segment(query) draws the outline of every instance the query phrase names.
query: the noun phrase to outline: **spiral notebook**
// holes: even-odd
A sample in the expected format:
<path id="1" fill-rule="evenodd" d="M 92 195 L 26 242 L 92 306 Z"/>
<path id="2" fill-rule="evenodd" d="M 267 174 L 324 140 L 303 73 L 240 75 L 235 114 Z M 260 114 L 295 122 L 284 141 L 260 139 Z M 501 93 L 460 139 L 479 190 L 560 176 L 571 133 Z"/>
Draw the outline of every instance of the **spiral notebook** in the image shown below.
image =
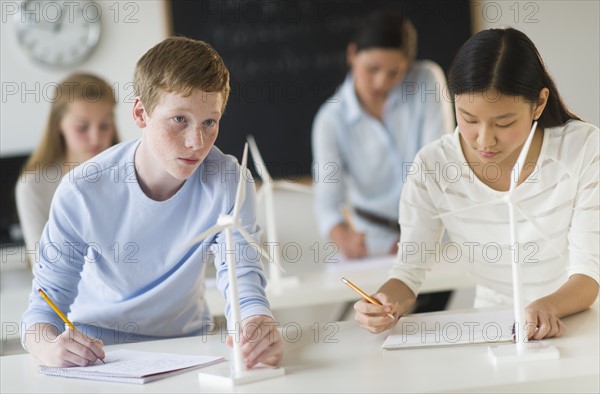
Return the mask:
<path id="1" fill-rule="evenodd" d="M 223 361 L 223 357 L 188 355 L 148 352 L 122 349 L 106 353 L 105 365 L 99 361 L 93 365 L 85 367 L 70 367 L 64 368 L 39 366 L 38 371 L 43 374 L 71 378 L 124 383 L 142 384 L 171 376 L 194 369 L 214 364 Z"/>

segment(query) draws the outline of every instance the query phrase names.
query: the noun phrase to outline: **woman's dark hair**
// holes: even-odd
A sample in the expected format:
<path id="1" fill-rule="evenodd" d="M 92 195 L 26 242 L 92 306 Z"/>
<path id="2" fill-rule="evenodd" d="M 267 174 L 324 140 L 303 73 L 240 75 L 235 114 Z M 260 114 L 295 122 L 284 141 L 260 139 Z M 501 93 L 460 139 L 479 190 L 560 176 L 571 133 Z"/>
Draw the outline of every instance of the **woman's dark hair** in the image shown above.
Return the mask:
<path id="1" fill-rule="evenodd" d="M 398 12 L 379 10 L 368 15 L 361 23 L 352 40 L 357 48 L 357 52 L 366 49 L 376 48 L 397 49 L 401 50 L 411 63 L 415 58 L 417 51 L 417 33 L 412 23 Z"/>
<path id="2" fill-rule="evenodd" d="M 523 97 L 527 102 L 538 103 L 541 88 L 548 88 L 550 93 L 546 107 L 538 120 L 539 126 L 544 128 L 562 125 L 571 119 L 580 119 L 567 109 L 560 96 L 554 82 L 547 71 L 541 56 L 532 41 L 522 32 L 512 28 L 483 30 L 472 37 L 463 44 L 455 58 L 449 72 L 449 88 L 452 96 L 468 93 L 476 93 L 494 89 L 503 95 Z"/>

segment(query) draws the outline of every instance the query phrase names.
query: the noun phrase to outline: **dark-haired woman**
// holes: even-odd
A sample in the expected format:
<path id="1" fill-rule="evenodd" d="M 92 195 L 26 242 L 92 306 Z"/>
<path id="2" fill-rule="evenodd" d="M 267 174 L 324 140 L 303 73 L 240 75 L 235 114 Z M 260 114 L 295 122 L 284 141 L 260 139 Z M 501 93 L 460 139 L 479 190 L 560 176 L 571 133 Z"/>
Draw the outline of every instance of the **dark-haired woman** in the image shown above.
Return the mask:
<path id="1" fill-rule="evenodd" d="M 599 285 L 599 130 L 596 126 L 583 122 L 566 108 L 534 45 L 526 35 L 516 29 L 493 29 L 480 32 L 467 41 L 460 50 L 449 73 L 449 86 L 454 99 L 458 126 L 455 132 L 423 148 L 417 155 L 414 171 L 408 177 L 401 199 L 402 244 L 418 245 L 420 253 L 401 253 L 387 281 L 374 296 L 383 303 L 383 307 L 360 302 L 355 303 L 356 320 L 370 332 L 379 332 L 393 326 L 397 320 L 384 315 L 391 311 L 396 318 L 405 313 L 412 304 L 427 271 L 435 268 L 434 256 L 422 252 L 435 249 L 443 231 L 447 231 L 453 247 L 452 254 L 466 260 L 468 273 L 477 282 L 475 306 L 512 305 L 512 264 L 511 248 L 518 248 L 522 272 L 527 335 L 534 339 L 560 336 L 565 328 L 561 318 L 588 308 L 597 298 Z M 508 209 L 504 199 L 509 189 L 513 167 L 535 122 L 537 126 L 512 198 L 522 213 L 516 214 L 519 240 L 516 245 L 510 245 Z"/>
<path id="2" fill-rule="evenodd" d="M 430 61 L 416 61 L 417 35 L 412 23 L 395 12 L 378 11 L 367 16 L 346 50 L 350 71 L 337 93 L 323 104 L 315 118 L 312 132 L 315 203 L 315 212 L 322 237 L 333 240 L 345 256 L 350 258 L 395 253 L 400 233 L 398 222 L 398 204 L 407 169 L 421 147 L 454 129 L 454 121 L 449 100 L 442 94 L 446 85 L 445 75 L 438 65 Z M 354 229 L 345 221 L 341 209 L 344 205 L 350 208 Z"/>

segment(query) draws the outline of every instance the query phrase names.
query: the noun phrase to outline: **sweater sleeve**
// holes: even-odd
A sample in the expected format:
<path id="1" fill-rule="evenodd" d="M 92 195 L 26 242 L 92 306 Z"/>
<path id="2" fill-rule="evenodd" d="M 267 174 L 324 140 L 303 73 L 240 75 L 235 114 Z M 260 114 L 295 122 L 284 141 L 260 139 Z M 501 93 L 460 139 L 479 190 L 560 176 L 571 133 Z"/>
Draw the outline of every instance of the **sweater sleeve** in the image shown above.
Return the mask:
<path id="1" fill-rule="evenodd" d="M 314 119 L 312 133 L 312 141 L 314 181 L 314 207 L 320 235 L 327 240 L 331 230 L 335 225 L 344 221 L 340 209 L 341 204 L 345 201 L 346 187 L 344 180 L 344 169 L 337 139 L 340 121 L 336 121 L 335 116 L 325 104 Z M 331 106 L 337 103 L 330 103 Z"/>
<path id="2" fill-rule="evenodd" d="M 425 90 L 421 96 L 424 98 L 425 111 L 423 121 L 421 146 L 424 146 L 445 134 L 452 133 L 455 127 L 455 123 L 452 104 L 446 86 L 446 78 L 444 73 L 440 66 L 433 62 L 429 61 L 424 61 L 423 82 L 421 88 Z"/>
<path id="3" fill-rule="evenodd" d="M 401 242 L 399 246 L 398 257 L 394 264 L 390 273 L 390 278 L 400 280 L 406 284 L 416 296 L 417 296 L 428 271 L 432 269 L 435 259 L 435 253 L 432 253 L 440 244 L 444 229 L 442 221 L 434 216 L 438 214 L 433 195 L 439 188 L 434 176 L 430 177 L 424 177 L 428 173 L 426 164 L 422 159 L 423 149 L 415 158 L 404 186 L 400 201 L 400 223 L 402 230 Z"/>
<path id="4" fill-rule="evenodd" d="M 590 132 L 586 141 L 583 145 L 583 157 L 581 169 L 578 175 L 579 180 L 573 210 L 571 223 L 568 234 L 569 258 L 568 275 L 583 274 L 589 276 L 599 283 L 600 229 L 600 201 L 599 182 L 600 176 L 599 133 L 597 128 Z"/>
<path id="5" fill-rule="evenodd" d="M 64 331 L 64 324 L 60 318 L 41 297 L 37 292 L 39 288 L 43 289 L 49 297 L 63 313 L 68 314 L 76 296 L 81 273 L 87 248 L 83 240 L 83 231 L 89 225 L 83 200 L 74 183 L 63 180 L 56 193 L 50 212 L 50 217 L 41 237 L 40 244 L 39 263 L 33 266 L 34 277 L 28 307 L 22 317 L 22 341 L 26 331 L 37 323 L 49 323 L 55 325 L 60 331 Z"/>

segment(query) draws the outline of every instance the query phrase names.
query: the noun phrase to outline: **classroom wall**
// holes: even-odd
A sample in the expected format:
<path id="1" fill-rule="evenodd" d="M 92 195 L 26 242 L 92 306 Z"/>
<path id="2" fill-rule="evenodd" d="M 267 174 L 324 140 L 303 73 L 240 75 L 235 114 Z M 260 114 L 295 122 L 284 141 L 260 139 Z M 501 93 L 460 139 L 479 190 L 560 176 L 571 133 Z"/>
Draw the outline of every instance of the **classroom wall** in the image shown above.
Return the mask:
<path id="1" fill-rule="evenodd" d="M 220 149 L 241 158 L 242 148 L 248 134 L 253 135 L 264 158 L 267 169 L 272 177 L 296 180 L 301 176 L 317 175 L 318 169 L 312 164 L 311 133 L 314 117 L 320 106 L 329 100 L 343 80 L 348 69 L 346 58 L 347 45 L 361 21 L 372 11 L 379 8 L 400 12 L 410 19 L 418 33 L 418 58 L 433 60 L 447 71 L 457 50 L 471 35 L 470 0 L 391 1 L 387 0 L 354 1 L 334 0 L 291 1 L 277 0 L 232 1 L 210 0 L 195 2 L 184 0 L 172 0 L 173 28 L 174 32 L 210 42 L 220 54 L 231 73 L 231 93 L 216 144 Z M 420 90 L 409 94 L 426 94 Z"/>
<path id="2" fill-rule="evenodd" d="M 600 1 L 573 0 L 505 1 L 472 0 L 473 30 L 510 25 L 524 31 L 536 44 L 567 103 L 574 111 L 592 123 L 599 125 L 600 92 L 599 31 Z M 132 72 L 136 61 L 147 49 L 166 37 L 170 20 L 167 10 L 167 0 L 153 0 L 120 2 L 107 0 L 99 2 L 103 13 L 103 36 L 97 49 L 80 68 L 87 71 L 94 72 L 111 81 L 118 88 L 119 102 L 117 109 L 117 123 L 123 139 L 135 138 L 140 134 L 130 120 Z M 36 146 L 43 130 L 50 104 L 46 98 L 49 94 L 48 84 L 59 80 L 73 70 L 47 70 L 35 64 L 18 48 L 11 11 L 16 6 L 20 6 L 20 1 L 1 1 L 0 42 L 0 63 L 2 90 L 0 125 L 0 155 L 26 154 Z M 18 90 L 17 94 L 10 93 L 17 83 Z M 132 17 L 137 21 L 131 24 L 128 20 Z M 120 12 L 118 16 L 114 15 L 117 8 Z"/>
<path id="3" fill-rule="evenodd" d="M 600 0 L 571 0 L 505 1 L 472 0 L 472 9 L 474 33 L 483 29 L 509 26 L 521 30 L 530 37 L 540 52 L 563 98 L 570 109 L 584 119 L 597 126 L 600 124 Z"/>
<path id="4" fill-rule="evenodd" d="M 90 57 L 76 69 L 94 73 L 106 79 L 115 89 L 118 96 L 116 115 L 117 125 L 123 140 L 139 137 L 139 131 L 131 121 L 131 108 L 133 91 L 131 83 L 135 64 L 139 57 L 148 49 L 166 37 L 170 20 L 167 10 L 167 0 L 122 1 L 107 0 L 97 2 L 102 13 L 102 30 L 100 42 Z M 50 69 L 34 63 L 18 46 L 13 17 L 14 9 L 21 6 L 21 1 L 1 1 L 0 6 L 1 13 L 0 40 L 0 63 L 2 90 L 0 130 L 0 155 L 27 154 L 33 150 L 40 140 L 50 108 L 53 86 L 75 69 L 62 70 Z M 41 15 L 44 8 L 40 8 Z"/>

